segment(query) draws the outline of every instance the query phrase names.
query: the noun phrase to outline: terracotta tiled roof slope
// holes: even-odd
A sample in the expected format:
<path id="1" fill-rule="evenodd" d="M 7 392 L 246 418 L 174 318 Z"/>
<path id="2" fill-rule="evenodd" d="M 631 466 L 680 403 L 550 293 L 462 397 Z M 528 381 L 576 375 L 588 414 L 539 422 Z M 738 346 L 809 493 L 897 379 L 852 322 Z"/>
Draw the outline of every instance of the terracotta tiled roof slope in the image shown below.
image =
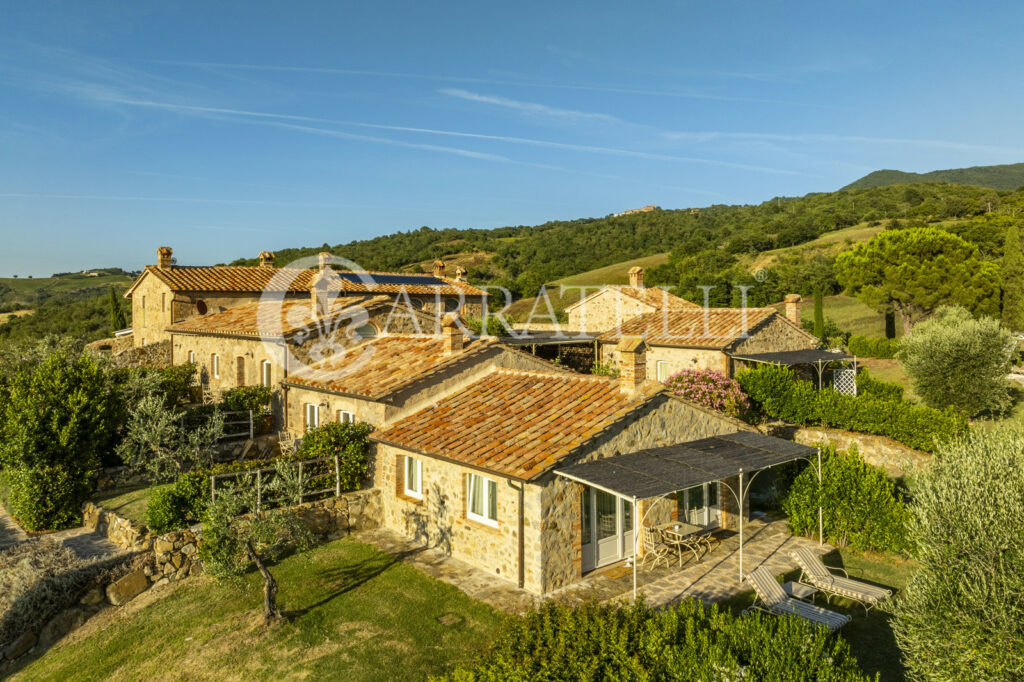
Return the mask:
<path id="1" fill-rule="evenodd" d="M 259 293 L 265 290 L 308 293 L 316 270 L 241 266 L 175 266 L 163 268 L 149 265 L 142 274 L 151 273 L 163 282 L 173 291 L 189 291 L 215 293 Z M 338 291 L 354 294 L 393 294 L 403 292 L 414 295 L 459 295 L 482 296 L 483 291 L 466 283 L 424 274 L 368 272 L 337 272 Z M 142 277 L 141 276 L 125 295 L 129 296 Z"/>
<path id="2" fill-rule="evenodd" d="M 677 309 L 700 308 L 699 305 L 674 295 L 665 290 L 658 287 L 649 287 L 639 288 L 627 286 L 613 286 L 612 288 L 625 295 L 641 301 L 658 309 L 665 307 L 669 309 Z"/>
<path id="3" fill-rule="evenodd" d="M 262 303 L 255 301 L 234 306 L 223 312 L 195 317 L 169 326 L 166 331 L 174 333 L 246 336 L 259 336 L 264 335 L 276 338 L 316 327 L 319 323 L 312 320 L 312 307 L 310 299 L 288 299 L 283 301 Z M 392 299 L 386 296 L 337 298 L 322 324 L 327 324 L 340 315 L 352 315 L 362 309 L 368 311 L 375 307 L 392 305 Z M 274 313 L 280 314 L 280 322 L 275 324 Z"/>
<path id="4" fill-rule="evenodd" d="M 607 332 L 598 338 L 602 341 L 617 341 L 623 336 L 643 336 L 649 344 L 721 349 L 752 332 L 759 326 L 778 314 L 773 308 L 699 308 L 649 313 L 628 320 L 618 329 Z"/>
<path id="5" fill-rule="evenodd" d="M 398 421 L 390 427 L 371 436 L 374 440 L 524 480 L 535 478 L 551 468 L 581 445 L 646 402 L 653 395 L 665 389 L 653 382 L 632 397 L 621 392 L 618 381 L 609 378 L 567 373 L 497 370 L 437 404 Z"/>
<path id="6" fill-rule="evenodd" d="M 495 338 L 467 341 L 462 350 L 451 354 L 446 353 L 442 336 L 394 335 L 381 337 L 353 347 L 292 374 L 283 383 L 296 386 L 313 388 L 378 400 L 464 358 L 501 344 Z"/>

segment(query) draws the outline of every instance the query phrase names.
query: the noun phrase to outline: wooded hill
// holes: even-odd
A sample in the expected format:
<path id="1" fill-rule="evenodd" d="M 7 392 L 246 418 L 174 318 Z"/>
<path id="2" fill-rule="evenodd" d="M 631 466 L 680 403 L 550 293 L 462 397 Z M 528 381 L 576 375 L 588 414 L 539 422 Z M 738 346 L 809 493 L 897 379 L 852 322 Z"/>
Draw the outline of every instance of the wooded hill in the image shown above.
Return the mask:
<path id="1" fill-rule="evenodd" d="M 862 189 L 900 184 L 934 182 L 956 183 L 1005 190 L 1024 188 L 1024 163 L 1002 165 L 980 166 L 964 168 L 940 170 L 923 173 L 917 173 L 894 170 L 877 170 L 844 187 L 843 189 Z"/>

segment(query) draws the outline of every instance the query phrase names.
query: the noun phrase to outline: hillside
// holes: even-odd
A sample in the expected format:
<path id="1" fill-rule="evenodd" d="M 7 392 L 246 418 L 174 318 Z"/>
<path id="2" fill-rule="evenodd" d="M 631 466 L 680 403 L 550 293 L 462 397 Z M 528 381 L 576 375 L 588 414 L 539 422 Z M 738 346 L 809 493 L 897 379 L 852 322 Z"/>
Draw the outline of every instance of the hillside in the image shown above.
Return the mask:
<path id="1" fill-rule="evenodd" d="M 955 183 L 1004 190 L 1013 190 L 1024 186 L 1024 163 L 1014 164 L 970 167 L 966 168 L 940 170 L 924 173 L 917 173 L 894 170 L 877 170 L 842 188 L 844 190 L 863 189 L 901 184 L 929 182 Z"/>

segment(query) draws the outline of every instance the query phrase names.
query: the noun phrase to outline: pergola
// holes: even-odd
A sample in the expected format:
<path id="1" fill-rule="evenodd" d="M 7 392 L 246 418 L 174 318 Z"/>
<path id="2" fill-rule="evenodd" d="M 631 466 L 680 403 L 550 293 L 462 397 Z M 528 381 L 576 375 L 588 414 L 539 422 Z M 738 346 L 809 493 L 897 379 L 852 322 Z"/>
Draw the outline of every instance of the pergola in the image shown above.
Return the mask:
<path id="1" fill-rule="evenodd" d="M 718 481 L 734 496 L 739 512 L 739 581 L 744 579 L 743 563 L 744 501 L 757 474 L 776 465 L 800 459 L 815 463 L 812 457 L 817 456 L 816 467 L 820 486 L 822 472 L 820 449 L 755 432 L 736 432 L 683 443 L 618 455 L 554 470 L 557 475 L 632 501 L 634 526 L 633 579 L 634 600 L 637 592 L 637 548 L 640 536 L 639 530 L 653 505 L 647 509 L 643 520 L 638 516 L 637 505 L 640 500 L 660 498 L 694 486 Z M 819 543 L 823 542 L 822 511 L 819 506 Z M 723 480 L 734 477 L 739 480 L 735 488 Z"/>
<path id="2" fill-rule="evenodd" d="M 820 349 L 807 349 L 801 350 L 782 351 L 732 356 L 734 360 L 766 364 L 776 364 L 790 367 L 798 365 L 811 365 L 817 370 L 819 391 L 822 387 L 822 378 L 825 367 L 834 362 L 852 360 L 854 372 L 856 372 L 856 356 L 840 351 L 832 351 Z"/>

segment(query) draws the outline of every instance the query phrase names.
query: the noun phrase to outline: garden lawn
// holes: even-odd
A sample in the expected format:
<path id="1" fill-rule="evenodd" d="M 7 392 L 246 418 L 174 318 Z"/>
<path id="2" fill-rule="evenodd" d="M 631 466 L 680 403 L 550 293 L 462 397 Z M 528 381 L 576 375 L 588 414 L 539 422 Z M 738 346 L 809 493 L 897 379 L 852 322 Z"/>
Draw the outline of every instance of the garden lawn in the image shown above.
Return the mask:
<path id="1" fill-rule="evenodd" d="M 821 594 L 815 596 L 814 604 L 851 615 L 853 620 L 838 631 L 848 642 L 862 669 L 869 674 L 879 673 L 883 682 L 901 682 L 907 678 L 902 659 L 902 654 L 897 646 L 890 622 L 892 617 L 876 607 L 867 615 L 859 604 L 845 599 L 833 597 L 829 605 Z M 895 556 L 844 550 L 834 550 L 823 558 L 826 565 L 844 567 L 852 578 L 894 589 L 894 599 L 899 598 L 899 593 L 907 584 L 916 569 L 916 562 Z M 754 602 L 754 592 L 750 590 L 735 596 L 723 604 L 738 613 Z M 798 580 L 800 573 L 799 568 L 784 575 L 782 581 Z"/>
<path id="2" fill-rule="evenodd" d="M 155 489 L 169 487 L 174 484 L 165 484 L 157 486 L 145 486 L 104 490 L 96 493 L 92 496 L 91 501 L 106 510 L 117 514 L 139 524 L 145 524 L 145 513 L 149 499 Z"/>
<path id="3" fill-rule="evenodd" d="M 273 679 L 418 680 L 474 662 L 487 647 L 505 616 L 448 585 L 428 577 L 398 559 L 351 539 L 343 539 L 283 560 L 270 568 L 280 585 L 279 606 L 292 620 L 269 627 L 262 625 L 262 581 L 252 572 L 237 582 L 219 583 L 203 576 L 177 584 L 170 594 L 79 639 L 76 634 L 23 669 L 14 679 L 134 680 L 139 679 Z M 443 615 L 456 622 L 446 626 L 438 621 Z"/>

